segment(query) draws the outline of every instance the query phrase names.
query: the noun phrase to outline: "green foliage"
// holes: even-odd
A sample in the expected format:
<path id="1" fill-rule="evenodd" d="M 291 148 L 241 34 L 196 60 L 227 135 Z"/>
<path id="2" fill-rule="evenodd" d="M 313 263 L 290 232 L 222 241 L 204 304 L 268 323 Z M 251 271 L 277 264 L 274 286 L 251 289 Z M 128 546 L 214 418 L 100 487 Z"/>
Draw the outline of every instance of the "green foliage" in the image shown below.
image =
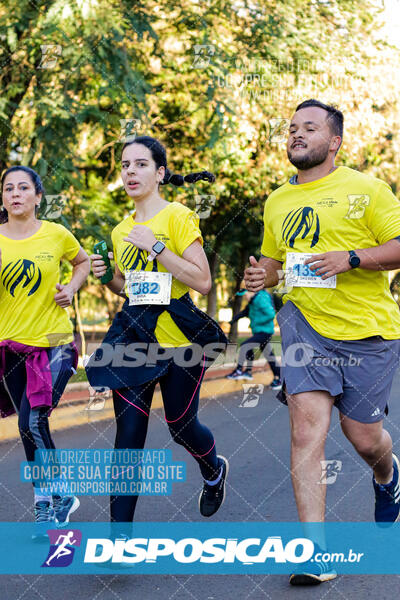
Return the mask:
<path id="1" fill-rule="evenodd" d="M 85 0 L 8 0 L 0 14 L 0 88 L 0 168 L 19 163 L 31 165 L 42 175 L 48 194 L 65 194 L 68 202 L 59 221 L 72 230 L 90 254 L 94 243 L 105 238 L 109 245 L 111 229 L 134 208 L 118 183 L 122 119 L 136 119 L 136 133 L 153 135 L 166 143 L 171 170 L 179 173 L 207 169 L 216 173 L 218 181 L 212 186 L 203 183 L 178 189 L 162 189 L 167 200 L 177 199 L 195 208 L 195 195 L 212 194 L 216 198 L 209 217 L 200 221 L 209 258 L 226 265 L 230 293 L 236 289 L 250 253 L 258 255 L 262 236 L 262 215 L 266 196 L 292 174 L 283 143 L 272 140 L 270 119 L 289 119 L 297 103 L 309 96 L 339 104 L 345 113 L 346 135 L 338 161 L 385 178 L 396 191 L 399 183 L 399 142 L 397 124 L 399 90 L 399 53 L 378 40 L 377 24 L 380 2 L 353 0 L 276 0 L 234 1 L 152 0 L 145 1 Z M 97 298 L 91 294 L 91 304 L 105 300 L 101 290 Z M 42 45 L 53 45 L 52 51 L 42 54 Z"/>

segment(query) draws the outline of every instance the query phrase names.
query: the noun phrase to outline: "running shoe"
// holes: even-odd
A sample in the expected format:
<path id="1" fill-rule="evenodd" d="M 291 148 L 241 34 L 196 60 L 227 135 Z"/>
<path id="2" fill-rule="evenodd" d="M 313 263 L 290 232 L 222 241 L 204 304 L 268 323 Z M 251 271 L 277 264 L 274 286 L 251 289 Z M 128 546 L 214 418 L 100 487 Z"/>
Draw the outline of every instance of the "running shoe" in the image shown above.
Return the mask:
<path id="1" fill-rule="evenodd" d="M 69 522 L 69 518 L 71 514 L 77 510 L 80 505 L 79 499 L 75 496 L 67 496 L 63 497 L 56 495 L 53 498 L 53 507 L 55 512 L 55 516 L 57 523 L 57 527 L 63 527 Z"/>
<path id="2" fill-rule="evenodd" d="M 373 476 L 373 484 L 375 492 L 375 520 L 379 527 L 388 527 L 393 523 L 399 520 L 400 514 L 400 499 L 399 476 L 400 465 L 397 456 L 393 454 L 393 480 L 388 484 L 378 484 Z"/>
<path id="3" fill-rule="evenodd" d="M 280 379 L 280 378 L 275 377 L 270 385 L 270 388 L 273 390 L 278 391 L 282 389 L 282 382 Z"/>
<path id="4" fill-rule="evenodd" d="M 201 515 L 205 517 L 209 517 L 216 513 L 223 503 L 225 498 L 225 486 L 226 480 L 229 470 L 229 462 L 225 457 L 218 455 L 220 465 L 220 469 L 222 466 L 222 474 L 219 483 L 214 485 L 210 485 L 205 482 L 204 483 L 203 489 L 199 497 L 199 506 Z"/>
<path id="5" fill-rule="evenodd" d="M 299 565 L 295 572 L 290 577 L 289 581 L 291 585 L 297 586 L 318 585 L 324 582 L 335 579 L 337 575 L 330 562 L 316 561 L 313 558 L 305 563 Z M 316 543 L 314 555 L 318 552 L 324 553 Z"/>
<path id="6" fill-rule="evenodd" d="M 46 539 L 48 540 L 47 530 L 56 527 L 55 513 L 51 505 L 50 501 L 39 501 L 34 504 L 34 509 L 35 527 L 34 532 L 32 535 L 32 539 L 36 541 L 40 541 Z"/>
<path id="7" fill-rule="evenodd" d="M 252 380 L 253 378 L 252 371 L 248 369 L 245 369 L 247 370 L 243 372 L 243 379 Z"/>
<path id="8" fill-rule="evenodd" d="M 236 380 L 251 380 L 252 376 L 251 372 L 247 371 L 244 371 L 238 368 L 237 367 L 234 371 L 226 376 L 227 379 Z"/>

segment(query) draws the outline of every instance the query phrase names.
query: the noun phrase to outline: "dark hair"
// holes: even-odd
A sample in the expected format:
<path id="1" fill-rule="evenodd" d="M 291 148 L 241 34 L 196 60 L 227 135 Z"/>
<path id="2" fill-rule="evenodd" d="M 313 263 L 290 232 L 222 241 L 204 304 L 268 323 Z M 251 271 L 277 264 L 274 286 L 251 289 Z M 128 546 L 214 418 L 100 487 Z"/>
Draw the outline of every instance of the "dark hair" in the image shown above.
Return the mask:
<path id="1" fill-rule="evenodd" d="M 298 105 L 295 112 L 299 111 L 301 109 L 309 107 L 318 107 L 324 109 L 328 114 L 327 119 L 328 119 L 330 128 L 333 134 L 342 138 L 343 138 L 343 126 L 344 118 L 343 114 L 339 109 L 332 105 L 328 105 L 314 99 L 310 99 L 305 101 L 304 101 Z"/>
<path id="2" fill-rule="evenodd" d="M 149 149 L 157 169 L 162 166 L 165 167 L 165 174 L 163 179 L 160 183 L 162 185 L 171 184 L 178 187 L 183 186 L 185 182 L 194 183 L 200 180 L 206 180 L 210 182 L 215 182 L 215 175 L 207 171 L 196 172 L 185 175 L 173 174 L 167 167 L 166 149 L 159 141 L 149 136 L 139 136 L 133 140 L 125 143 L 122 149 L 122 153 L 126 147 L 134 143 L 141 144 Z"/>
<path id="3" fill-rule="evenodd" d="M 28 167 L 24 166 L 15 165 L 15 166 L 10 167 L 2 174 L 1 181 L 1 192 L 3 192 L 4 181 L 6 177 L 9 173 L 18 171 L 22 171 L 28 174 L 31 180 L 34 185 L 36 194 L 42 193 L 42 201 L 44 196 L 45 192 L 40 176 L 32 169 Z M 2 206 L 2 210 L 0 212 L 0 223 L 2 224 L 8 222 L 8 213 L 4 206 Z M 38 214 L 39 207 L 35 207 L 35 214 Z"/>

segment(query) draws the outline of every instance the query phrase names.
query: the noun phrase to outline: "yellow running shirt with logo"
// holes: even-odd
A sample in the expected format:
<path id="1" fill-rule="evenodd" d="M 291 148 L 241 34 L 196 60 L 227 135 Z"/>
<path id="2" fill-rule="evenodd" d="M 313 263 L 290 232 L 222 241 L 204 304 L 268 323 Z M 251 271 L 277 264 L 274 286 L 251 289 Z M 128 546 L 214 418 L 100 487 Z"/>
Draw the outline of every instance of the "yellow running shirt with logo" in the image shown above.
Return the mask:
<path id="1" fill-rule="evenodd" d="M 62 258 L 72 260 L 78 254 L 80 247 L 78 240 L 63 225 L 43 220 L 37 232 L 25 239 L 15 240 L 0 234 L 1 263 L 0 288 L 0 341 L 9 340 L 40 347 L 58 346 L 73 341 L 73 328 L 66 309 L 61 307 L 55 302 L 54 297 L 58 292 L 55 285 L 60 282 L 60 262 Z"/>
<path id="2" fill-rule="evenodd" d="M 384 181 L 342 166 L 326 176 L 313 182 L 301 184 L 286 183 L 271 194 L 266 202 L 264 212 L 264 235 L 261 254 L 282 262 L 285 271 L 287 252 L 318 254 L 333 251 L 346 251 L 374 247 L 383 244 L 400 235 L 400 203 Z M 311 326 L 321 335 L 338 340 L 353 340 L 379 335 L 386 339 L 400 339 L 400 309 L 390 293 L 388 272 L 354 268 L 344 273 L 336 274 L 336 288 L 298 287 L 289 288 L 283 302 L 290 300 L 297 306 Z"/>
<path id="3" fill-rule="evenodd" d="M 147 226 L 151 229 L 157 240 L 163 242 L 168 249 L 181 257 L 183 253 L 194 241 L 199 240 L 202 245 L 203 240 L 199 226 L 199 216 L 187 207 L 177 202 L 172 202 L 147 221 L 135 222 L 133 213 L 113 229 L 111 236 L 113 244 L 114 258 L 118 267 L 123 274 L 130 270 L 139 270 L 163 272 L 169 272 L 156 258 L 152 261 L 147 261 L 148 251 L 139 249 L 129 242 L 123 240 L 128 235 L 132 228 L 136 224 Z M 163 311 L 158 318 L 155 333 L 158 343 L 163 347 L 178 347 L 190 345 L 190 342 L 174 322 L 168 311 Z M 177 299 L 190 290 L 188 286 L 172 277 L 171 294 L 171 299 Z"/>

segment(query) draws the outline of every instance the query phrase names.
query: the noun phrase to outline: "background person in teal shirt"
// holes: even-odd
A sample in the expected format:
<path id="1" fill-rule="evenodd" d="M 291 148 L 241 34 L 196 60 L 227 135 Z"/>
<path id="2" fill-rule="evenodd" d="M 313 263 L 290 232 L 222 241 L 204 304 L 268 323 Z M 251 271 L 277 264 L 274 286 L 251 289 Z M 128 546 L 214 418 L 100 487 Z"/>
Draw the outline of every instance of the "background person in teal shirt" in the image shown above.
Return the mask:
<path id="1" fill-rule="evenodd" d="M 250 320 L 250 325 L 253 335 L 248 339 L 243 342 L 240 348 L 238 364 L 234 371 L 227 376 L 228 379 L 252 379 L 252 364 L 254 360 L 254 349 L 259 347 L 262 352 L 267 348 L 267 360 L 273 372 L 274 378 L 270 388 L 281 390 L 280 367 L 277 365 L 275 356 L 271 346 L 268 344 L 274 332 L 274 318 L 276 313 L 272 297 L 265 289 L 255 293 L 244 290 L 242 290 L 237 294 L 244 295 L 248 303 L 245 308 L 232 319 L 231 324 L 243 317 L 248 317 Z M 247 360 L 247 370 L 243 366 Z"/>

